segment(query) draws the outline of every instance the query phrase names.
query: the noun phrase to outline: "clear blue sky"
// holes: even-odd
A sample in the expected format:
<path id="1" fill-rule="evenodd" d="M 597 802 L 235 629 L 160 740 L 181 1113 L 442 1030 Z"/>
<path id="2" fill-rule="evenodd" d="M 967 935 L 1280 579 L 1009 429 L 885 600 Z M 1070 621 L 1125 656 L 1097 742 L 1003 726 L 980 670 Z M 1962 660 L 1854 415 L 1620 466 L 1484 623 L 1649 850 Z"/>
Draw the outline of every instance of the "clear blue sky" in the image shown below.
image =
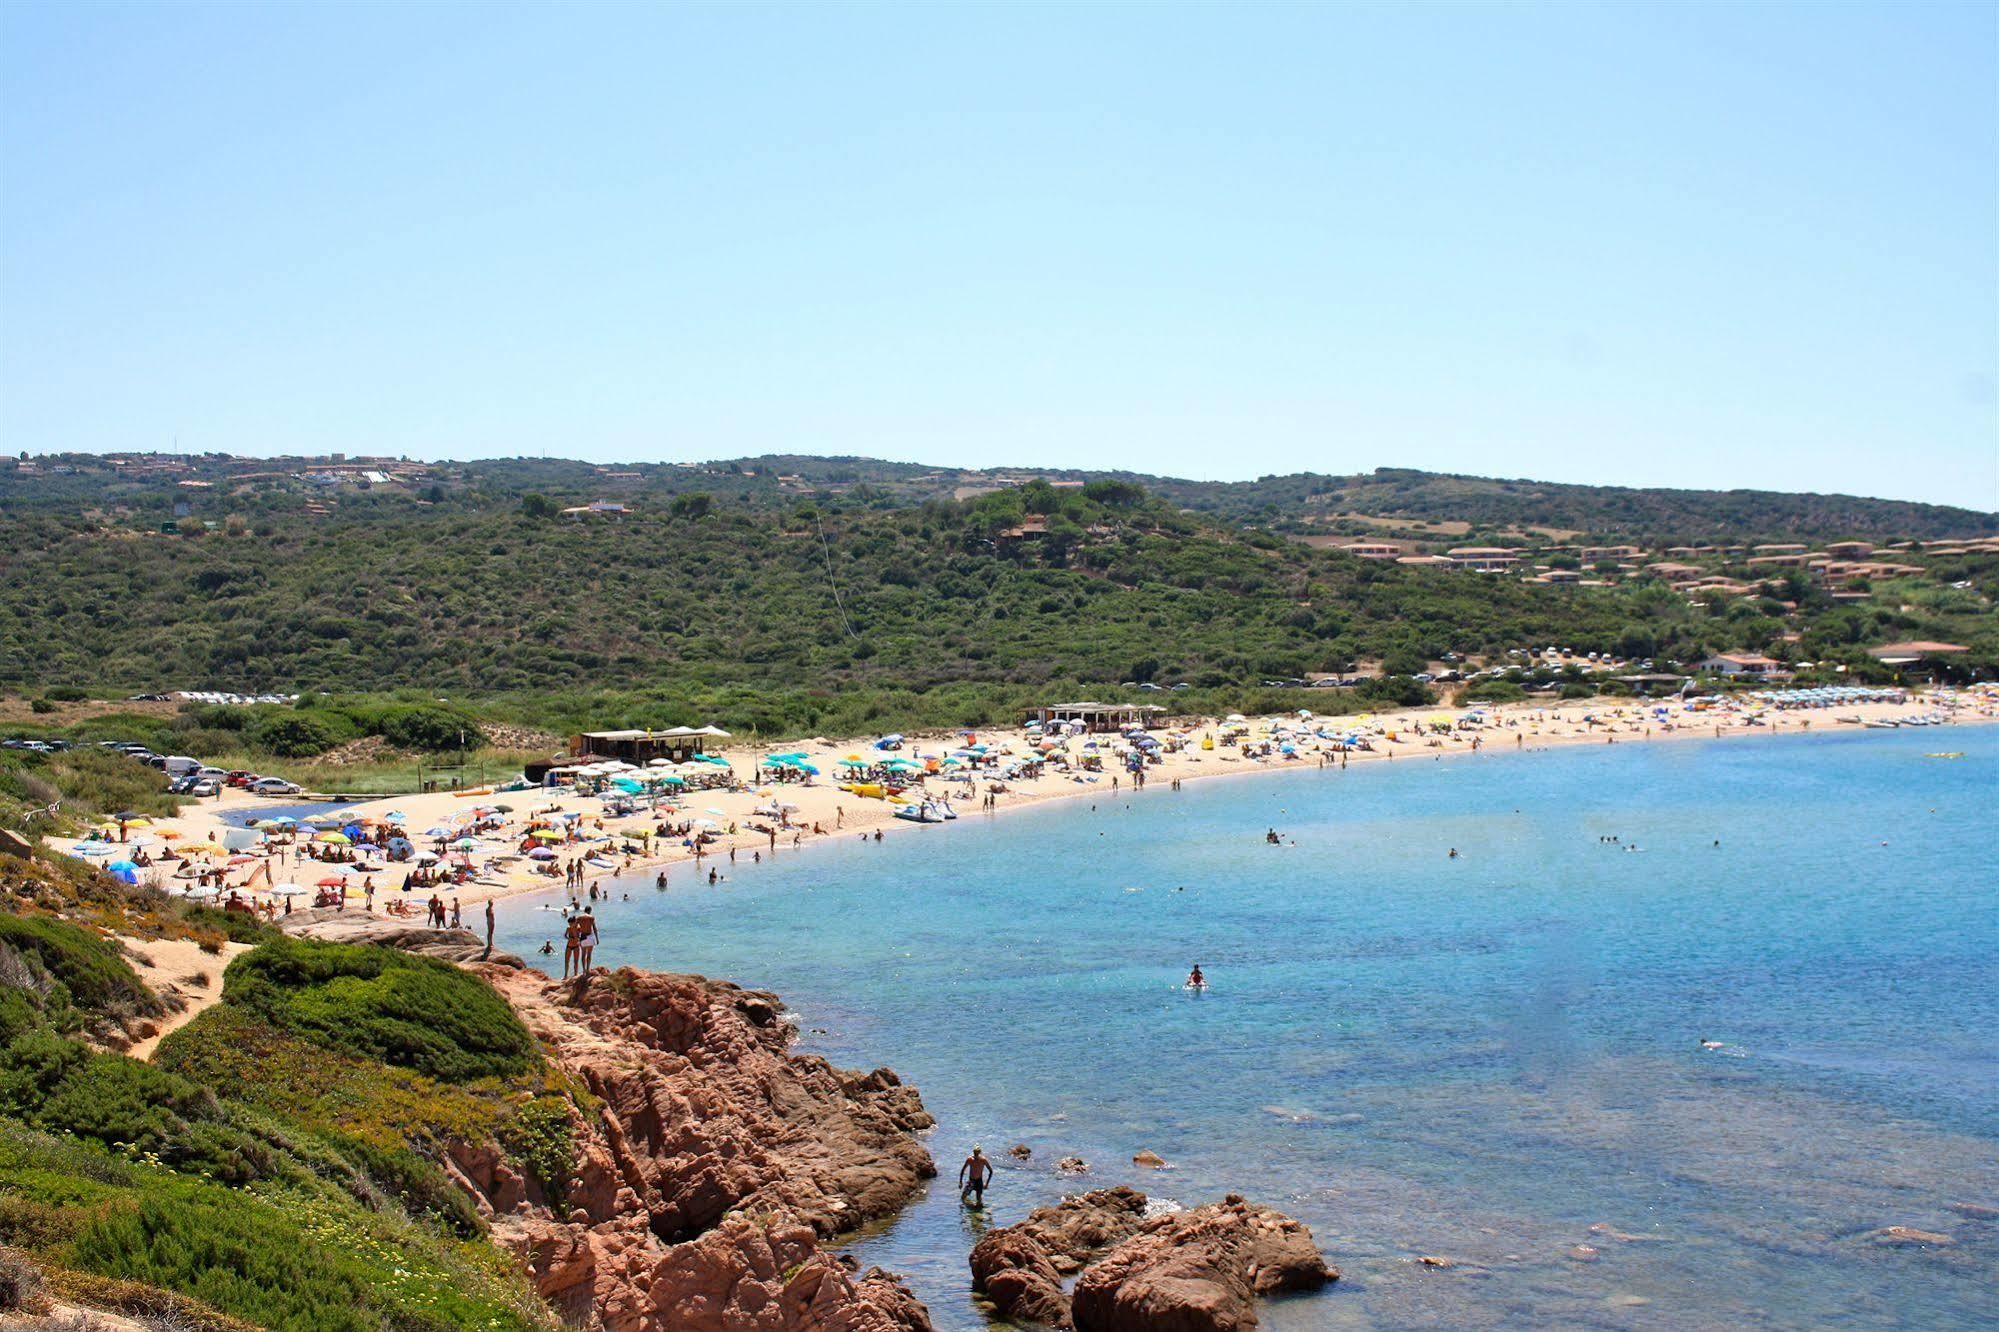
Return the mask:
<path id="1" fill-rule="evenodd" d="M 0 448 L 386 452 L 433 458 L 531 454 L 671 460 L 793 450 L 947 462 L 1118 467 L 1218 478 L 1392 465 L 1581 481 L 1842 490 L 1999 508 L 1999 6 L 1806 4 L 1555 7 L 898 7 L 15 4 L 0 8 Z"/>

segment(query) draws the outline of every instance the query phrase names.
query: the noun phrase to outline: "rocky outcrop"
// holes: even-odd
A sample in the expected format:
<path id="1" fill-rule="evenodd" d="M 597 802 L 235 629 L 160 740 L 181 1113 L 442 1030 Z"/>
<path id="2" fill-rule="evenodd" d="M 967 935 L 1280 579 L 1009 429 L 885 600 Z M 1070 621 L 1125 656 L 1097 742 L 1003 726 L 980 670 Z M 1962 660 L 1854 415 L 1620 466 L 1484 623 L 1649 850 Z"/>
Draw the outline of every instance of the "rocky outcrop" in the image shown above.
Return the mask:
<path id="1" fill-rule="evenodd" d="M 915 1134 L 933 1123 L 916 1093 L 887 1069 L 855 1074 L 788 1050 L 793 1033 L 775 996 L 693 976 L 597 971 L 576 982 L 555 982 L 522 967 L 472 964 L 511 1004 L 554 1062 L 580 1087 L 571 1169 L 561 1181 L 537 1181 L 496 1145 L 468 1147 L 455 1153 L 450 1168 L 491 1221 L 494 1240 L 524 1256 L 539 1291 L 570 1321 L 625 1332 L 918 1332 L 931 1326 L 922 1305 L 889 1273 L 859 1270 L 819 1248 L 820 1241 L 898 1209 L 936 1169 Z"/>
<path id="2" fill-rule="evenodd" d="M 1146 1195 L 1123 1187 L 1090 1192 L 1035 1211 L 1022 1223 L 987 1233 L 971 1251 L 973 1285 L 1007 1318 L 1086 1332 L 1240 1332 L 1257 1326 L 1257 1299 L 1281 1291 L 1313 1290 L 1338 1277 L 1319 1253 L 1307 1228 L 1282 1214 L 1235 1198 L 1189 1210 L 1150 1214 Z M 1078 1272 L 1071 1292 L 1064 1291 L 1064 1279 Z"/>

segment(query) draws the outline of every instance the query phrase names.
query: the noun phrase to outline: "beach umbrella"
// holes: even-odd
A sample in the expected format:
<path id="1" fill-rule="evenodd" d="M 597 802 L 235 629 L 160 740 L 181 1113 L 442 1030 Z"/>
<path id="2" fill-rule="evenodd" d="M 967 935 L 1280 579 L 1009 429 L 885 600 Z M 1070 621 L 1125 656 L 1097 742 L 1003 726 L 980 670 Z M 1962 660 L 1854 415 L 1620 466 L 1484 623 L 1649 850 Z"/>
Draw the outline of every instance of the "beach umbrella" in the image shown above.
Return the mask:
<path id="1" fill-rule="evenodd" d="M 199 900 L 212 898 L 220 895 L 221 890 L 214 887 L 192 887 L 185 890 L 182 895 L 185 898 Z"/>
<path id="2" fill-rule="evenodd" d="M 316 887 L 345 887 L 345 879 L 338 875 L 328 875 L 316 880 Z"/>
<path id="3" fill-rule="evenodd" d="M 532 849 L 527 853 L 530 858 L 538 860 L 555 859 L 558 853 L 548 846 L 539 846 Z"/>
<path id="4" fill-rule="evenodd" d="M 503 813 L 511 813 L 515 811 L 512 806 L 504 804 L 496 804 L 490 807 L 494 812 Z"/>
<path id="5" fill-rule="evenodd" d="M 313 840 L 320 843 L 338 845 L 350 845 L 353 839 L 346 833 L 335 831 L 318 833 Z"/>
<path id="6" fill-rule="evenodd" d="M 186 835 L 176 829 L 162 829 L 159 833 L 160 837 L 167 840 L 176 840 Z"/>
<path id="7" fill-rule="evenodd" d="M 538 840 L 549 841 L 559 841 L 563 839 L 564 834 L 544 828 L 535 830 L 528 835 Z"/>
<path id="8" fill-rule="evenodd" d="M 309 891 L 295 882 L 282 882 L 273 886 L 269 891 L 275 895 L 289 897 L 305 895 Z"/>
<path id="9" fill-rule="evenodd" d="M 462 837 L 453 842 L 454 847 L 461 850 L 468 850 L 473 849 L 476 845 L 475 840 L 469 837 Z"/>
<path id="10" fill-rule="evenodd" d="M 230 867 L 237 867 L 247 864 L 259 863 L 260 857 L 238 854 L 230 857 L 227 863 Z"/>
<path id="11" fill-rule="evenodd" d="M 436 862 L 439 858 L 436 853 L 428 851 L 417 853 L 414 858 L 417 864 L 428 864 Z"/>
<path id="12" fill-rule="evenodd" d="M 338 826 L 343 820 L 343 815 L 330 812 L 324 812 L 308 816 L 304 821 L 311 824 L 331 826 Z"/>
<path id="13" fill-rule="evenodd" d="M 449 837 L 455 832 L 454 828 L 442 825 L 438 825 L 426 830 L 425 835 L 432 837 Z"/>
<path id="14" fill-rule="evenodd" d="M 115 873 L 135 871 L 139 868 L 136 863 L 127 858 L 108 862 L 105 868 Z"/>

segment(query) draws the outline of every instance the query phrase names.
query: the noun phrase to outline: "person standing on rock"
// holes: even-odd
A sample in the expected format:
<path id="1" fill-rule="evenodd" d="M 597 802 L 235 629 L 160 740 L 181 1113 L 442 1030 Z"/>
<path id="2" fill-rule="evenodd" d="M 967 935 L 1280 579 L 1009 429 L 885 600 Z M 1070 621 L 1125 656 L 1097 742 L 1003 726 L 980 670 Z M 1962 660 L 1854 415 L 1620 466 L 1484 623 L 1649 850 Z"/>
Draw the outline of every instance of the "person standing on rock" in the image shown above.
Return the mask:
<path id="1" fill-rule="evenodd" d="M 596 919 L 591 908 L 586 907 L 578 921 L 577 942 L 579 953 L 577 972 L 579 978 L 591 969 L 595 946 L 599 941 L 599 933 Z"/>
<path id="2" fill-rule="evenodd" d="M 482 955 L 482 960 L 490 958 L 493 948 L 495 925 L 495 914 L 493 902 L 490 898 L 484 903 L 485 930 L 486 936 L 484 953 Z"/>
<path id="3" fill-rule="evenodd" d="M 564 964 L 563 979 L 568 979 L 574 970 L 579 953 L 578 940 L 581 919 L 580 914 L 566 919 L 565 926 Z"/>
<path id="4" fill-rule="evenodd" d="M 975 1146 L 961 1167 L 959 1178 L 961 1190 L 961 1201 L 969 1201 L 973 1207 L 983 1207 L 983 1193 L 993 1174 L 993 1168 L 989 1159 L 984 1157 L 981 1146 Z"/>

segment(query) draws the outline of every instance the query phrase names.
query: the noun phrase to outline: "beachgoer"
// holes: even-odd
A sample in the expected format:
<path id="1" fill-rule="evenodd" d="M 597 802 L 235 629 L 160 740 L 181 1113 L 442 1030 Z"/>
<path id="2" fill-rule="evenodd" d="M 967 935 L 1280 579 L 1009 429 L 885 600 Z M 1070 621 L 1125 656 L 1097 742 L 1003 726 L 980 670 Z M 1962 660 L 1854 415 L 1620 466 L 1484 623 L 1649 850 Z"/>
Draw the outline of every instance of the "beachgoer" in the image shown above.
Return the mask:
<path id="1" fill-rule="evenodd" d="M 1192 969 L 1187 979 L 1186 986 L 1191 989 L 1203 989 L 1206 983 L 1205 977 L 1200 966 L 1196 964 Z"/>
<path id="2" fill-rule="evenodd" d="M 592 909 L 586 907 L 578 923 L 579 966 L 577 975 L 581 976 L 591 968 L 595 947 L 600 938 L 597 922 Z"/>
<path id="3" fill-rule="evenodd" d="M 982 1148 L 975 1145 L 970 1155 L 961 1166 L 959 1181 L 961 1188 L 961 1201 L 969 1201 L 973 1207 L 983 1207 L 983 1193 L 994 1172 L 990 1160 L 983 1156 Z"/>
<path id="4" fill-rule="evenodd" d="M 568 918 L 565 924 L 564 969 L 563 978 L 568 979 L 575 970 L 575 966 L 578 955 L 578 937 L 580 916 Z"/>
<path id="5" fill-rule="evenodd" d="M 495 928 L 495 914 L 493 902 L 490 898 L 486 901 L 484 909 L 486 933 L 485 949 L 482 959 L 490 958 L 493 947 Z"/>

